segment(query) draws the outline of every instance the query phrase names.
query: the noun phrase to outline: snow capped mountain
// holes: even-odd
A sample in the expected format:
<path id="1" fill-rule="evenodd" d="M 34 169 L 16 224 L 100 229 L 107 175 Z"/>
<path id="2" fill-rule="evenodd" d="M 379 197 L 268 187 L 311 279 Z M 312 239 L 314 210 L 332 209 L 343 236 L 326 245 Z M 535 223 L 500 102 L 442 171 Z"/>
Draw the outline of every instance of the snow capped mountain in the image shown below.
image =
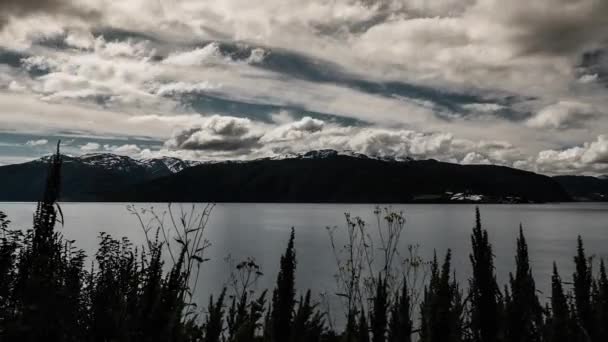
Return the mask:
<path id="1" fill-rule="evenodd" d="M 417 160 L 373 157 L 349 151 L 319 150 L 253 160 L 193 162 L 170 157 L 137 160 L 126 156 L 100 153 L 77 156 L 64 156 L 62 199 L 66 201 L 97 201 L 104 200 L 122 202 L 140 201 L 165 202 L 300 202 L 407 203 L 509 203 L 567 201 L 572 198 L 557 181 L 549 177 L 514 169 L 492 166 L 460 165 L 431 160 Z M 37 201 L 48 170 L 46 157 L 34 162 L 0 167 L 0 201 Z M 583 193 L 596 192 L 602 180 L 589 177 L 592 182 Z M 289 191 L 285 191 L 285 184 L 291 184 Z"/>
<path id="2" fill-rule="evenodd" d="M 161 158 L 149 159 L 145 159 L 140 161 L 148 167 L 155 169 L 162 169 L 166 168 L 172 173 L 176 173 L 190 167 L 202 164 L 202 162 L 198 161 L 180 160 L 182 159 L 171 157 L 163 157 Z"/>
<path id="3" fill-rule="evenodd" d="M 135 171 L 142 172 L 148 172 L 154 176 L 163 176 L 179 172 L 186 168 L 201 164 L 203 162 L 182 160 L 177 158 L 167 157 L 139 160 L 126 156 L 107 153 L 92 153 L 76 157 L 67 155 L 63 155 L 63 164 L 69 164 L 73 163 L 110 170 L 118 171 L 131 172 Z M 50 156 L 45 156 L 36 161 L 45 163 L 49 161 Z"/>
<path id="4" fill-rule="evenodd" d="M 260 160 L 279 160 L 302 159 L 325 159 L 343 156 L 360 159 L 375 160 L 380 160 L 388 162 L 401 162 L 413 160 L 409 158 L 401 159 L 390 157 L 372 157 L 352 151 L 338 151 L 330 149 L 323 149 L 300 153 L 289 153 L 272 157 L 253 160 L 241 160 L 235 161 L 231 160 L 219 161 L 200 161 L 184 160 L 172 157 L 165 157 L 139 160 L 127 156 L 108 153 L 92 153 L 79 156 L 74 156 L 64 155 L 63 160 L 64 164 L 68 164 L 72 163 L 114 171 L 144 173 L 153 178 L 166 176 L 180 172 L 185 169 L 204 164 L 231 163 L 245 163 Z M 45 156 L 34 162 L 48 162 L 50 156 Z"/>
<path id="5" fill-rule="evenodd" d="M 145 168 L 146 164 L 140 161 L 131 158 L 126 156 L 112 154 L 100 153 L 96 153 L 94 154 L 88 154 L 81 156 L 77 159 L 85 165 L 103 167 L 105 168 L 123 171 L 128 171 L 139 168 Z"/>
<path id="6" fill-rule="evenodd" d="M 331 149 L 323 149 L 321 150 L 315 150 L 307 152 L 301 153 L 289 153 L 268 158 L 266 159 L 275 160 L 298 159 L 321 159 L 332 158 L 338 156 L 344 156 L 361 159 L 367 159 L 380 160 L 390 162 L 401 162 L 410 161 L 414 159 L 408 158 L 391 157 L 387 156 L 370 156 L 360 153 L 352 151 L 347 150 L 343 151 L 339 151 Z"/>

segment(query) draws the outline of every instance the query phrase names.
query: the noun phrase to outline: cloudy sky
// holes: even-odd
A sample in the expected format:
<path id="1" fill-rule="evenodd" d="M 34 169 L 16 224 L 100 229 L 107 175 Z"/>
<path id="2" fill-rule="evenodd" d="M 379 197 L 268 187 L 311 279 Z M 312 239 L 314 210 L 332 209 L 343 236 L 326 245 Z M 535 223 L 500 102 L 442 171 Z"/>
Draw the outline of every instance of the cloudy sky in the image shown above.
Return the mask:
<path id="1" fill-rule="evenodd" d="M 59 138 L 63 141 L 65 153 L 113 152 L 144 159 L 164 155 L 200 160 L 221 159 L 247 159 L 326 148 L 402 158 L 429 158 L 466 164 L 499 164 L 550 174 L 608 174 L 608 1 L 604 0 L 267 0 L 261 1 L 237 0 L 1 0 L 0 5 L 0 164 L 23 162 L 48 153 Z"/>

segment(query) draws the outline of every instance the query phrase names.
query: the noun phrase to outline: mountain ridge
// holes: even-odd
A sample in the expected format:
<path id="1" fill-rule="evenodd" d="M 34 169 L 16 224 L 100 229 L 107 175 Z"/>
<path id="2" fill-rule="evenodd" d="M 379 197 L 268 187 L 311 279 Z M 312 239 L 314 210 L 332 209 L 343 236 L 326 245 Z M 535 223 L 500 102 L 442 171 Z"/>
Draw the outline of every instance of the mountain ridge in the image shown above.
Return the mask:
<path id="1" fill-rule="evenodd" d="M 104 196 L 104 200 L 115 201 L 122 200 L 160 202 L 267 202 L 356 203 L 457 203 L 471 202 L 502 203 L 554 202 L 571 200 L 566 192 L 550 177 L 502 166 L 453 164 L 430 160 L 390 161 L 345 155 L 337 153 L 324 153 L 321 158 L 305 157 L 278 160 L 260 159 L 243 163 L 225 163 L 203 164 L 186 169 L 179 173 L 140 184 Z"/>
<path id="2" fill-rule="evenodd" d="M 63 201 L 161 202 L 173 201 L 230 202 L 329 202 L 378 203 L 382 202 L 457 203 L 511 203 L 608 200 L 608 180 L 594 177 L 572 176 L 550 177 L 503 166 L 489 165 L 462 165 L 430 160 L 401 159 L 369 156 L 351 151 L 318 150 L 302 153 L 248 160 L 210 161 L 190 161 L 171 157 L 140 159 L 108 153 L 86 154 L 78 157 L 64 156 Z M 0 201 L 33 201 L 38 200 L 45 176 L 47 156 L 30 162 L 0 167 Z M 598 195 L 592 192 L 594 184 L 607 184 Z"/>

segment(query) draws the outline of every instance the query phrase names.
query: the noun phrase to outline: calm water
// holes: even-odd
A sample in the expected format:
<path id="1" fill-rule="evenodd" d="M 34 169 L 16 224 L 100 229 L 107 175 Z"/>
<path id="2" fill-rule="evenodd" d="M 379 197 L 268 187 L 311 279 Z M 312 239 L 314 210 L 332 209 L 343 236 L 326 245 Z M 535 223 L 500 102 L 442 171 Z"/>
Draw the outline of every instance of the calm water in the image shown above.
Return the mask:
<path id="1" fill-rule="evenodd" d="M 272 287 L 276 274 L 280 255 L 285 247 L 290 227 L 295 227 L 298 263 L 297 284 L 302 289 L 310 288 L 332 292 L 334 285 L 335 264 L 328 239 L 327 226 L 344 226 L 344 212 L 360 216 L 370 223 L 374 222 L 373 205 L 283 204 L 219 204 L 214 209 L 208 225 L 207 237 L 212 243 L 208 255 L 212 260 L 204 265 L 198 294 L 206 298 L 208 293 L 218 291 L 227 279 L 229 268 L 224 259 L 230 253 L 236 261 L 252 255 L 262 267 L 265 274 L 260 280 L 260 288 Z M 548 295 L 552 262 L 556 262 L 565 281 L 571 279 L 577 234 L 583 235 L 587 252 L 598 257 L 608 258 L 608 204 L 552 204 L 548 205 L 481 205 L 482 221 L 491 238 L 496 256 L 496 266 L 499 283 L 504 283 L 514 266 L 515 240 L 519 224 L 523 223 L 530 250 L 530 255 L 539 290 Z M 435 248 L 441 256 L 448 247 L 452 249 L 457 276 L 464 281 L 470 272 L 468 255 L 470 247 L 470 234 L 474 221 L 474 205 L 401 205 L 392 208 L 404 211 L 408 222 L 402 239 L 404 245 L 412 243 L 420 244 L 422 257 L 431 257 Z M 143 241 L 143 234 L 136 218 L 127 211 L 125 204 L 81 204 L 71 203 L 62 205 L 66 223 L 61 230 L 67 238 L 77 240 L 77 244 L 90 255 L 96 250 L 98 233 L 104 231 L 117 237 L 126 236 L 140 245 Z M 31 226 L 32 213 L 35 205 L 26 203 L 0 203 L 0 210 L 5 211 L 13 222 L 13 227 L 27 228 Z M 165 210 L 166 206 L 155 204 L 157 211 Z M 138 207 L 151 207 L 141 203 Z"/>

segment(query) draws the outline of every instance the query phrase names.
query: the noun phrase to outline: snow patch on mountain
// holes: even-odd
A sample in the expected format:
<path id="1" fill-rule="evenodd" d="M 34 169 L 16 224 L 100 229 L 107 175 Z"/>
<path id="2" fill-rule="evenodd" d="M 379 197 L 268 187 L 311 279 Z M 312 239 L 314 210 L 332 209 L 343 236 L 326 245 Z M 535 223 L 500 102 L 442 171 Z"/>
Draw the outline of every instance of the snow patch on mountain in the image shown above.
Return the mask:
<path id="1" fill-rule="evenodd" d="M 184 160 L 173 157 L 164 157 L 138 160 L 127 156 L 108 153 L 90 153 L 79 156 L 63 155 L 63 164 L 80 163 L 84 165 L 119 171 L 143 171 L 148 172 L 152 175 L 160 176 L 172 174 L 180 172 L 185 169 L 204 164 L 229 163 L 242 163 L 253 162 L 257 160 L 283 160 L 306 159 L 325 159 L 343 156 L 354 158 L 372 160 L 380 160 L 388 162 L 405 162 L 413 160 L 409 158 L 399 158 L 376 156 L 370 156 L 360 153 L 352 151 L 338 151 L 330 149 L 323 149 L 300 153 L 289 153 L 266 158 L 251 160 L 200 161 Z M 39 159 L 34 162 L 42 162 L 47 163 L 50 159 L 52 155 L 48 155 Z"/>
<path id="2" fill-rule="evenodd" d="M 275 160 L 298 159 L 324 159 L 331 158 L 339 156 L 345 156 L 353 158 L 364 159 L 380 160 L 390 162 L 404 162 L 414 160 L 408 157 L 404 158 L 384 156 L 370 156 L 360 153 L 353 151 L 347 150 L 343 151 L 339 151 L 331 149 L 323 149 L 321 150 L 315 150 L 307 152 L 301 153 L 289 153 L 275 156 L 266 159 Z"/>

